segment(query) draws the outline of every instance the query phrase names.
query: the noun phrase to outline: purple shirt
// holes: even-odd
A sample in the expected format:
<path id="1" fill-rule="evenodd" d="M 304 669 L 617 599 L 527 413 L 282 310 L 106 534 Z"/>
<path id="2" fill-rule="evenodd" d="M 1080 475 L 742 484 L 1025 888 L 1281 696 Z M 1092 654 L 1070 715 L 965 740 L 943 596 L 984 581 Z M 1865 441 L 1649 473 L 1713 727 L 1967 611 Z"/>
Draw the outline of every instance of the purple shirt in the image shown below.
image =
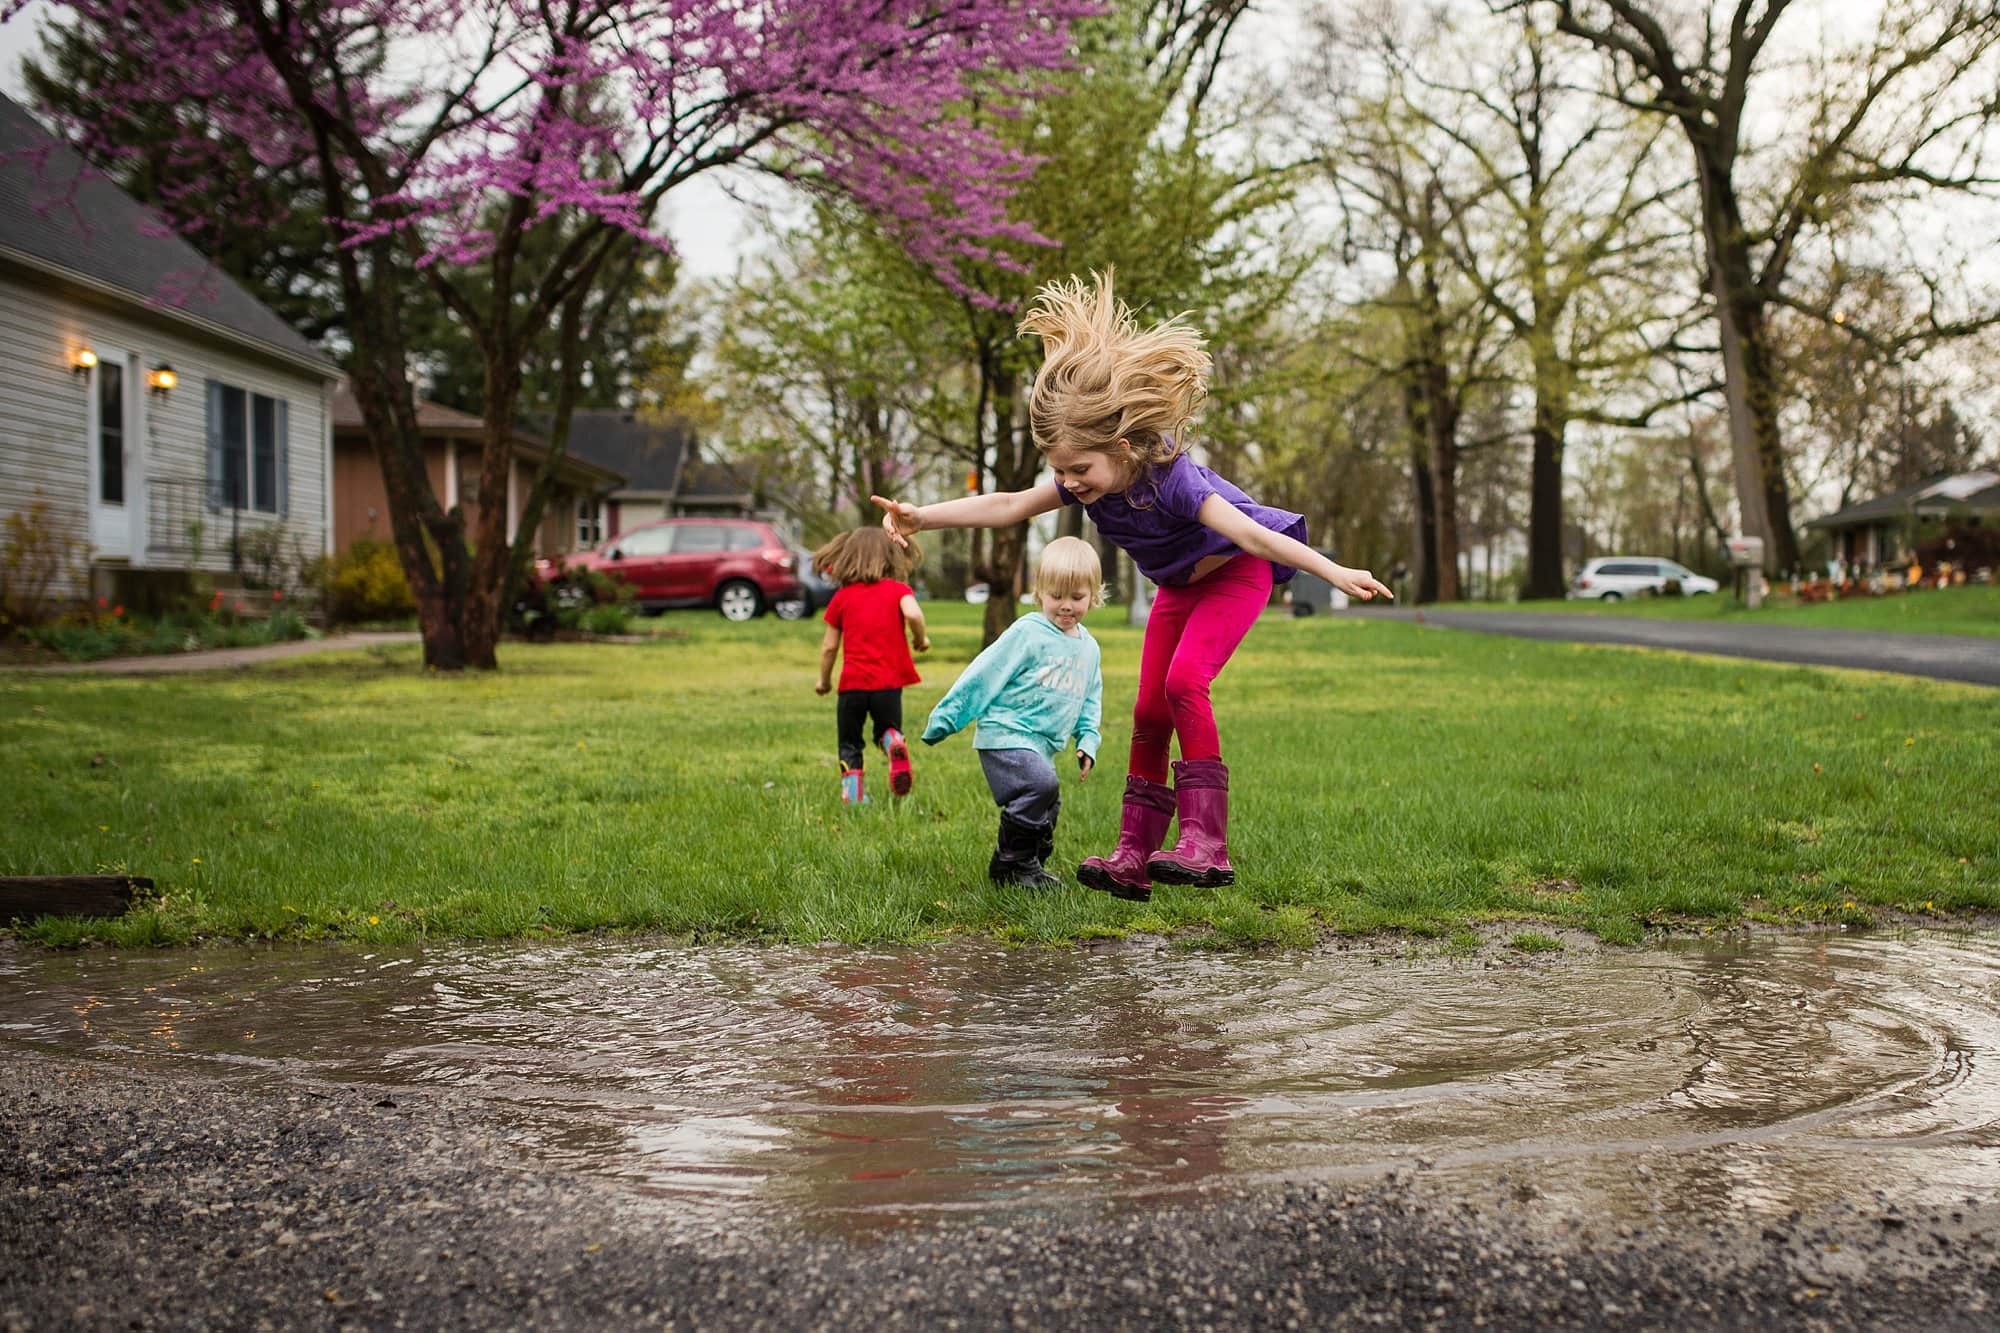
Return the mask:
<path id="1" fill-rule="evenodd" d="M 1261 526 L 1305 543 L 1307 526 L 1302 515 L 1256 504 L 1236 486 L 1182 454 L 1167 464 L 1150 466 L 1123 494 L 1105 494 L 1083 506 L 1098 530 L 1132 558 L 1144 575 L 1163 586 L 1184 586 L 1196 565 L 1207 556 L 1241 554 L 1238 545 L 1198 521 L 1197 512 L 1209 495 L 1220 495 Z M 1296 572 L 1295 568 L 1272 561 L 1275 583 L 1287 582 Z M 1082 504 L 1059 482 L 1054 483 L 1064 505 Z"/>

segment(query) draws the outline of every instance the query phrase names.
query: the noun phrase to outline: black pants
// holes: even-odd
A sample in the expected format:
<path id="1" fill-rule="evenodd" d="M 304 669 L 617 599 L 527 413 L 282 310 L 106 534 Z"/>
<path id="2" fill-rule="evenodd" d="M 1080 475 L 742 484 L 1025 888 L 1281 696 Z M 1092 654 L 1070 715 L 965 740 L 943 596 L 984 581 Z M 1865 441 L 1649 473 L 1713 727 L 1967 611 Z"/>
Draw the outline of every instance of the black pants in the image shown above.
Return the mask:
<path id="1" fill-rule="evenodd" d="M 873 721 L 872 742 L 879 745 L 888 729 L 903 730 L 902 688 L 891 689 L 842 691 L 837 696 L 838 753 L 843 770 L 863 768 L 863 720 L 869 717 Z"/>

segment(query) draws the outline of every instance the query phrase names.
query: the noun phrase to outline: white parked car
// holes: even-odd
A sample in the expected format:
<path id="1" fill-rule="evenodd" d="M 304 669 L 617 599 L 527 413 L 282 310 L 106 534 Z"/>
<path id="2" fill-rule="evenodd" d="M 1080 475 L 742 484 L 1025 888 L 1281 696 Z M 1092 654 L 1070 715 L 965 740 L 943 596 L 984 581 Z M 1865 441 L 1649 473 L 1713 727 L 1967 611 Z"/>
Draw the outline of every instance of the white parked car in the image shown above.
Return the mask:
<path id="1" fill-rule="evenodd" d="M 1696 574 L 1677 563 L 1663 558 L 1614 556 L 1593 559 L 1577 574 L 1567 593 L 1567 598 L 1615 601 L 1625 597 L 1659 594 L 1666 583 L 1676 580 L 1683 595 L 1713 594 L 1720 590 L 1715 580 Z"/>

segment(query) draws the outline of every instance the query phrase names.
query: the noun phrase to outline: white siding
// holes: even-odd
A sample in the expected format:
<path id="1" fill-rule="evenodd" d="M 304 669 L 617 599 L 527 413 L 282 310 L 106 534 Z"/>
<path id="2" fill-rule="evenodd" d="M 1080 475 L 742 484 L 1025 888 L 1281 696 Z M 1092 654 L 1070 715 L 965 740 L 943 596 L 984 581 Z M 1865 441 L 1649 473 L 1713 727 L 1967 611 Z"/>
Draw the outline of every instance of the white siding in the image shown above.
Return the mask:
<path id="1" fill-rule="evenodd" d="M 0 273 L 0 515 L 24 508 L 41 491 L 64 520 L 87 534 L 90 469 L 87 434 L 88 383 L 72 370 L 72 356 L 81 346 L 122 351 L 133 360 L 142 437 L 132 441 L 127 472 L 127 503 L 135 512 L 135 535 L 161 510 L 157 494 L 150 506 L 147 495 L 161 483 L 205 483 L 207 468 L 207 380 L 214 379 L 288 403 L 289 511 L 283 517 L 246 511 L 237 516 L 239 531 L 282 522 L 292 544 L 310 556 L 326 549 L 328 501 L 325 381 L 240 352 L 146 315 L 142 309 L 116 312 L 72 299 L 9 271 Z M 205 513 L 200 567 L 217 573 L 230 569 L 230 512 Z M 187 545 L 186 533 L 153 533 L 134 549 L 131 564 L 187 568 L 185 556 L 162 556 L 162 547 Z M 163 397 L 144 388 L 144 373 L 163 363 L 173 366 L 179 386 Z"/>
<path id="2" fill-rule="evenodd" d="M 91 339 L 85 313 L 43 301 L 5 275 L 0 275 L 0 516 L 20 512 L 39 498 L 48 500 L 56 522 L 82 540 L 88 537 L 89 456 L 87 450 L 88 380 L 72 371 L 72 355 Z M 80 597 L 86 589 L 78 583 L 62 590 L 63 596 Z"/>

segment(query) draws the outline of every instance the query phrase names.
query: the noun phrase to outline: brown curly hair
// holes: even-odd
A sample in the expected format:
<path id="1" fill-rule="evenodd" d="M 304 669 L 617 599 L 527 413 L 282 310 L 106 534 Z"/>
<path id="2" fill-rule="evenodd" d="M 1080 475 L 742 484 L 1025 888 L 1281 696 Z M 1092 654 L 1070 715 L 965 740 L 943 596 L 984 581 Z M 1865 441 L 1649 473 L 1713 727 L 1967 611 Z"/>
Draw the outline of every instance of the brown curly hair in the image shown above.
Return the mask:
<path id="1" fill-rule="evenodd" d="M 921 560 L 921 551 L 912 537 L 906 551 L 896 546 L 880 526 L 868 526 L 840 533 L 812 553 L 812 566 L 824 577 L 840 584 L 869 583 L 889 577 L 904 578 Z"/>

